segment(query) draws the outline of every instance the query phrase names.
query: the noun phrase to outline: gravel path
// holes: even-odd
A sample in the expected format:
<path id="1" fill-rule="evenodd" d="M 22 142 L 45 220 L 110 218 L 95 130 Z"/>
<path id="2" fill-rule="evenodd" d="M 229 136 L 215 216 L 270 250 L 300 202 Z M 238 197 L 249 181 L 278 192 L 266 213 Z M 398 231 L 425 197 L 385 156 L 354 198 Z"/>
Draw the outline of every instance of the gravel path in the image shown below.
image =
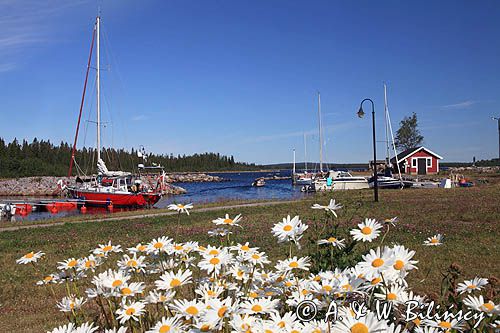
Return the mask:
<path id="1" fill-rule="evenodd" d="M 159 213 L 149 213 L 130 216 L 118 217 L 100 218 L 88 220 L 48 223 L 25 225 L 0 228 L 0 232 L 11 231 L 15 231 L 25 229 L 43 228 L 45 227 L 60 226 L 65 224 L 86 223 L 100 222 L 124 220 L 130 220 L 154 217 L 177 215 L 177 212 L 163 212 Z M 190 214 L 201 212 L 205 212 L 238 208 L 271 206 L 274 205 L 285 204 L 294 202 L 293 200 L 286 201 L 276 201 L 262 202 L 242 204 L 211 207 L 190 210 Z"/>

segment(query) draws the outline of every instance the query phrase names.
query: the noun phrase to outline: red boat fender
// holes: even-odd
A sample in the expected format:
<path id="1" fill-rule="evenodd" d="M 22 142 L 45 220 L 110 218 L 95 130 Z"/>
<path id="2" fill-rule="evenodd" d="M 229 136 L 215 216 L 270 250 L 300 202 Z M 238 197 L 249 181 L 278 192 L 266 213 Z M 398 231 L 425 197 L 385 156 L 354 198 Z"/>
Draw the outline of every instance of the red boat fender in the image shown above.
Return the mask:
<path id="1" fill-rule="evenodd" d="M 113 208 L 113 204 L 114 203 L 110 202 L 107 207 L 107 208 L 109 211 L 113 211 L 114 207 Z"/>
<path id="2" fill-rule="evenodd" d="M 24 216 L 28 215 L 28 213 L 25 207 L 23 206 L 17 211 L 16 209 L 16 214 L 19 210 L 19 215 Z"/>
<path id="3" fill-rule="evenodd" d="M 87 210 L 87 208 L 84 204 L 80 209 L 80 211 L 82 214 L 86 214 Z"/>

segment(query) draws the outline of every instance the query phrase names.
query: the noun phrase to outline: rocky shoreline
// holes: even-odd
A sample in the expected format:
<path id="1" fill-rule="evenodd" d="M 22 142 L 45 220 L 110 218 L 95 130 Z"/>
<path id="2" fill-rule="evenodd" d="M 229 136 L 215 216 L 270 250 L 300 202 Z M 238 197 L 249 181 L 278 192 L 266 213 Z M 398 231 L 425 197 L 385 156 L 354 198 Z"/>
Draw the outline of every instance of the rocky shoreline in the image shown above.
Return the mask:
<path id="1" fill-rule="evenodd" d="M 25 177 L 14 179 L 0 179 L 0 196 L 57 196 L 61 195 L 61 190 L 58 185 L 58 182 L 62 180 L 66 184 L 71 184 L 75 181 L 75 177 L 34 176 L 36 177 Z M 185 189 L 179 186 L 174 185 L 171 183 L 184 182 L 219 182 L 224 180 L 221 177 L 213 176 L 201 173 L 175 173 L 171 174 L 167 174 L 165 179 L 166 185 L 164 194 L 169 195 L 175 195 L 187 193 Z"/>

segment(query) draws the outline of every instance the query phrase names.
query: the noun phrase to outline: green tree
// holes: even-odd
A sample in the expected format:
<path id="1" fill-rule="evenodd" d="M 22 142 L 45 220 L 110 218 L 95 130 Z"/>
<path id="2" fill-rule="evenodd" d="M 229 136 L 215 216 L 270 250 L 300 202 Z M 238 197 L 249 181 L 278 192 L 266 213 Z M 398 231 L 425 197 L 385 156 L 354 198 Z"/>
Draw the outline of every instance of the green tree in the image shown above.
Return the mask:
<path id="1" fill-rule="evenodd" d="M 396 134 L 395 140 L 395 144 L 398 150 L 402 151 L 420 146 L 423 142 L 424 137 L 420 133 L 418 127 L 417 116 L 415 112 L 409 117 L 404 117 L 400 123 L 400 127 Z"/>

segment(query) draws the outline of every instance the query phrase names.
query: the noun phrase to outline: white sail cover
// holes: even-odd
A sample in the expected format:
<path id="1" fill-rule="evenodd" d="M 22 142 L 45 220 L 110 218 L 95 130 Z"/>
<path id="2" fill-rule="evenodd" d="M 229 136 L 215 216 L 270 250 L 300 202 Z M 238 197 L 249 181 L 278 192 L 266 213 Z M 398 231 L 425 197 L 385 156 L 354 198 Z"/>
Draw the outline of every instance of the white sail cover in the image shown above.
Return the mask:
<path id="1" fill-rule="evenodd" d="M 110 177 L 121 177 L 130 175 L 132 173 L 120 171 L 109 171 L 106 166 L 104 161 L 101 159 L 99 159 L 97 163 L 98 173 L 98 174 Z"/>

